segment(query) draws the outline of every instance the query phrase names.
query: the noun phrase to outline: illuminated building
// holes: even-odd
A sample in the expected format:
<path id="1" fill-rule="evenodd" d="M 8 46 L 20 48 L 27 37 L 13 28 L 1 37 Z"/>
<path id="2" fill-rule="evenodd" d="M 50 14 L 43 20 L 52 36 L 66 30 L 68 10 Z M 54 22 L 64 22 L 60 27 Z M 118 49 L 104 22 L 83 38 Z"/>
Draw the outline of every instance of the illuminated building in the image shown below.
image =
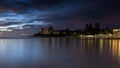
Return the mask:
<path id="1" fill-rule="evenodd" d="M 41 34 L 52 34 L 54 32 L 54 28 L 51 26 L 49 27 L 41 28 Z"/>
<path id="2" fill-rule="evenodd" d="M 120 37 L 120 29 L 114 29 L 112 30 L 113 32 L 113 37 Z"/>
<path id="3" fill-rule="evenodd" d="M 48 28 L 48 32 L 49 34 L 53 34 L 54 30 L 55 29 L 51 26 L 49 27 Z"/>
<path id="4" fill-rule="evenodd" d="M 49 34 L 48 29 L 46 26 L 45 28 L 41 28 L 41 34 Z"/>

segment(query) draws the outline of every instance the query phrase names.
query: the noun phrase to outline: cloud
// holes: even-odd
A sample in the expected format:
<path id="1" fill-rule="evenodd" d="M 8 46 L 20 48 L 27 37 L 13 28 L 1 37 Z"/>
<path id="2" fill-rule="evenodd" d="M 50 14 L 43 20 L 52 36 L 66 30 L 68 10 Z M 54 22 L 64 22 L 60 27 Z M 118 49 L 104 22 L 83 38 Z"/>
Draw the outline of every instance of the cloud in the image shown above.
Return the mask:
<path id="1" fill-rule="evenodd" d="M 92 1 L 86 0 L 1 0 L 0 5 L 1 5 L 0 10 L 1 11 L 0 14 L 0 20 L 2 24 L 5 23 L 6 25 L 10 25 L 8 23 L 13 24 L 16 22 L 19 26 L 20 25 L 19 23 L 23 24 L 24 23 L 35 23 L 32 21 L 42 21 L 50 23 L 55 23 L 56 21 L 56 23 L 62 20 L 62 21 L 67 20 L 69 20 L 75 17 L 87 19 L 89 18 L 93 19 L 93 18 L 98 20 L 102 18 L 105 14 L 105 13 L 110 11 L 114 11 L 118 10 L 119 3 L 118 5 L 118 2 L 120 1 L 114 0 L 113 2 L 110 0 L 109 1 L 105 0 L 96 0 Z M 36 25 L 40 23 L 38 22 L 34 24 L 36 24 Z"/>
<path id="2" fill-rule="evenodd" d="M 50 25 L 58 26 L 60 24 L 66 27 L 66 26 L 71 28 L 74 27 L 84 28 L 83 27 L 83 25 L 86 23 L 99 21 L 102 22 L 102 20 L 107 22 L 102 23 L 104 24 L 108 24 L 108 20 L 112 18 L 113 19 L 113 17 L 107 17 L 111 14 L 114 14 L 117 10 L 117 14 L 115 15 L 110 15 L 113 16 L 116 18 L 120 13 L 120 8 L 119 10 L 120 5 L 120 1 L 118 0 L 83 0 L 0 0 L 0 27 L 4 27 L 11 28 L 17 31 L 17 29 L 19 29 L 23 30 L 27 28 L 31 28 L 35 27 L 36 28 L 35 30 L 39 27 L 43 26 Z M 119 20 L 117 20 L 117 23 L 112 23 L 114 24 L 118 24 Z M 115 19 L 111 22 L 116 22 Z M 34 31 L 33 28 L 32 30 Z M 72 26 L 71 25 L 72 23 Z"/>
<path id="3" fill-rule="evenodd" d="M 43 23 L 45 19 L 46 20 L 47 19 L 47 15 L 45 15 L 50 13 L 45 12 L 47 13 L 43 12 L 45 13 L 41 12 L 40 12 L 36 10 L 32 10 L 32 11 L 30 11 L 27 13 L 22 13 L 8 12 L 0 13 L 1 17 L 0 15 L 0 26 L 8 27 L 12 28 L 11 27 L 15 28 L 19 28 L 17 27 L 24 29 L 22 27 L 26 25 L 36 25 L 34 26 L 39 25 L 44 25 L 48 24 L 46 23 L 47 22 Z M 34 12 L 36 13 L 30 13 L 33 11 Z"/>

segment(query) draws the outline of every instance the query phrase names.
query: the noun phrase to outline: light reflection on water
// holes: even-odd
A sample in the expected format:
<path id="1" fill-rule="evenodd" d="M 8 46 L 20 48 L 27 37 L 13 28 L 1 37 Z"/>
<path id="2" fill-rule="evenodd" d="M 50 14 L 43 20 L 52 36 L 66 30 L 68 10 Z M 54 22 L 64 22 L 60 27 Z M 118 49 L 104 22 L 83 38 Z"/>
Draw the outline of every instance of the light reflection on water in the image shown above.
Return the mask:
<path id="1" fill-rule="evenodd" d="M 40 67 L 45 68 L 120 68 L 120 39 L 102 39 L 84 38 L 38 38 L 34 39 L 0 39 L 0 68 L 42 68 Z"/>

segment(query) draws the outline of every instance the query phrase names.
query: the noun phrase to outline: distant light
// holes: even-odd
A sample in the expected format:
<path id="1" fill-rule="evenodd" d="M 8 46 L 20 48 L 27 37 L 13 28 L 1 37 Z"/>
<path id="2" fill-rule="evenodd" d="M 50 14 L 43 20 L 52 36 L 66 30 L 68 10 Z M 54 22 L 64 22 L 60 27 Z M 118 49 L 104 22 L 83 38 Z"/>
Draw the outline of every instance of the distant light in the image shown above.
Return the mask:
<path id="1" fill-rule="evenodd" d="M 114 32 L 120 31 L 120 29 L 113 29 Z"/>
<path id="2" fill-rule="evenodd" d="M 0 29 L 0 31 L 7 31 L 9 29 Z"/>
<path id="3" fill-rule="evenodd" d="M 6 30 L 10 32 L 13 30 L 11 29 Z"/>
<path id="4" fill-rule="evenodd" d="M 94 35 L 86 35 L 86 37 L 94 37 Z"/>
<path id="5" fill-rule="evenodd" d="M 109 34 L 109 36 L 112 36 L 112 34 Z"/>
<path id="6" fill-rule="evenodd" d="M 7 27 L 0 27 L 0 31 L 7 31 L 5 32 L 9 31 L 9 32 L 13 30 L 11 29 L 10 29 Z"/>
<path id="7" fill-rule="evenodd" d="M 25 33 L 21 34 L 20 35 L 24 36 L 28 34 L 23 34 Z"/>

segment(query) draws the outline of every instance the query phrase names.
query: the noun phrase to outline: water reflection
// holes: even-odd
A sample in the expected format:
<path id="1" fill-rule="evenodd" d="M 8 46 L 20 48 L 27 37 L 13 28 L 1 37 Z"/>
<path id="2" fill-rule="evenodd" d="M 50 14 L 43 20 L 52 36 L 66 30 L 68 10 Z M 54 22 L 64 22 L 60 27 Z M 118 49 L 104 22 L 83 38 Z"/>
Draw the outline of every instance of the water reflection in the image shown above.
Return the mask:
<path id="1" fill-rule="evenodd" d="M 119 68 L 120 66 L 120 40 L 118 39 L 105 39 L 87 38 L 38 38 L 34 39 L 0 39 L 0 67 L 5 68 L 3 67 L 10 68 L 19 68 L 17 67 L 26 68 L 41 68 L 39 67 L 46 68 Z"/>
<path id="2" fill-rule="evenodd" d="M 118 39 L 97 39 L 97 42 L 96 39 L 86 39 L 85 42 L 86 40 L 85 44 L 86 46 L 86 50 L 90 50 L 88 51 L 90 55 L 91 50 L 93 54 L 93 52 L 97 52 L 99 54 L 105 54 L 103 53 L 107 54 L 111 54 L 108 56 L 110 57 L 110 55 L 113 55 L 111 57 L 118 60 L 120 63 L 120 40 Z"/>
<path id="3" fill-rule="evenodd" d="M 120 40 L 112 40 L 112 42 L 110 43 L 112 43 L 111 47 L 112 51 L 112 55 L 114 59 L 118 59 L 119 63 L 120 61 Z"/>

